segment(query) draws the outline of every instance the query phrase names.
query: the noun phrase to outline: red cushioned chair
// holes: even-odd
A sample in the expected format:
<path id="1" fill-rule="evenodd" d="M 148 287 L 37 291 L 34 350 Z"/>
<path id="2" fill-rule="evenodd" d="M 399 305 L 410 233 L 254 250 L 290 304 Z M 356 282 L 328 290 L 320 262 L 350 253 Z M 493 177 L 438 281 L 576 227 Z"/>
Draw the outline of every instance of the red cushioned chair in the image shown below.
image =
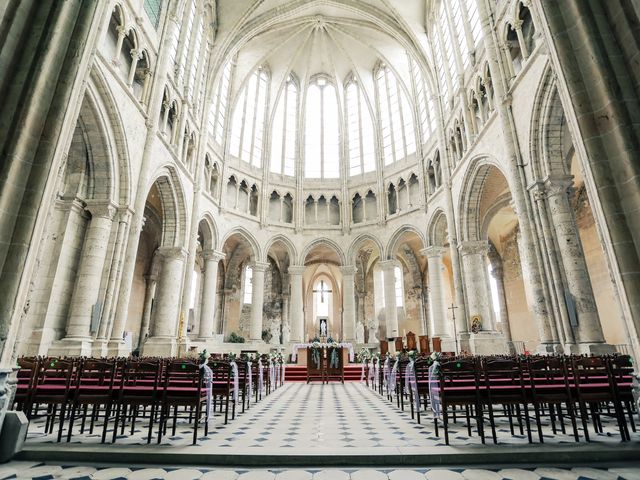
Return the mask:
<path id="1" fill-rule="evenodd" d="M 35 381 L 40 363 L 39 357 L 20 357 L 17 362 L 19 369 L 17 373 L 17 381 L 13 404 L 13 409 L 23 411 L 29 419 L 31 415 L 31 398 L 34 387 Z"/>
<path id="2" fill-rule="evenodd" d="M 614 392 L 616 396 L 625 408 L 632 431 L 636 432 L 634 417 L 637 412 L 633 396 L 632 387 L 633 379 L 632 375 L 634 370 L 632 361 L 630 355 L 615 355 L 607 359 L 607 363 L 609 368 L 610 374 L 613 380 Z M 629 434 L 627 429 L 627 435 Z"/>
<path id="3" fill-rule="evenodd" d="M 112 442 L 116 442 L 118 427 L 122 421 L 121 434 L 123 434 L 126 423 L 127 409 L 131 409 L 132 430 L 134 428 L 136 419 L 142 407 L 142 415 L 146 413 L 147 408 L 150 408 L 147 443 L 151 442 L 153 425 L 161 397 L 160 384 L 162 363 L 159 359 L 144 361 L 129 361 L 124 365 L 117 393 L 115 421 Z"/>
<path id="4" fill-rule="evenodd" d="M 70 400 L 71 406 L 69 424 L 67 435 L 67 442 L 71 441 L 72 431 L 77 414 L 82 406 L 82 420 L 80 432 L 84 432 L 89 406 L 93 407 L 90 418 L 90 433 L 93 433 L 94 424 L 99 416 L 102 406 L 104 413 L 104 420 L 101 443 L 106 441 L 107 428 L 117 390 L 114 387 L 116 372 L 116 360 L 106 361 L 90 359 L 85 359 L 80 364 L 77 377 Z"/>
<path id="5" fill-rule="evenodd" d="M 232 369 L 230 363 L 224 361 L 216 360 L 214 361 L 209 361 L 208 366 L 211 368 L 213 376 L 212 381 L 212 393 L 214 400 L 214 406 L 216 402 L 216 398 L 220 397 L 221 403 L 221 409 L 224 401 L 225 409 L 225 426 L 228 422 L 229 410 L 229 403 L 233 403 L 232 419 L 235 419 L 235 411 L 236 407 L 234 399 L 234 387 L 232 375 Z M 254 383 L 254 388 L 258 388 L 257 387 Z"/>
<path id="6" fill-rule="evenodd" d="M 178 411 L 178 407 L 186 407 L 189 411 L 189 421 L 193 420 L 194 425 L 193 436 L 193 446 L 197 441 L 197 433 L 204 404 L 206 412 L 206 390 L 203 386 L 202 368 L 188 360 L 175 360 L 168 363 L 164 370 L 164 383 L 161 393 L 160 419 L 158 429 L 158 443 L 160 443 L 163 435 L 166 431 L 171 408 L 174 410 L 173 418 L 172 433 L 175 437 Z M 208 415 L 205 419 L 205 435 L 208 435 Z"/>

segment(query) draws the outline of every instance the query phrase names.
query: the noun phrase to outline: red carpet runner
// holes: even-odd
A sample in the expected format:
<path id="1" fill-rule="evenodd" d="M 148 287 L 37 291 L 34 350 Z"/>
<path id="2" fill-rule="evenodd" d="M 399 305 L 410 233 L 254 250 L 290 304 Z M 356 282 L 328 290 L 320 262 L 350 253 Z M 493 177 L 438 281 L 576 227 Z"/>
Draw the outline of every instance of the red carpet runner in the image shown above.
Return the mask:
<path id="1" fill-rule="evenodd" d="M 306 382 L 307 366 L 291 365 L 287 365 L 285 372 L 285 381 L 290 382 Z M 361 375 L 361 365 L 357 364 L 354 364 L 345 366 L 345 381 L 360 381 Z"/>

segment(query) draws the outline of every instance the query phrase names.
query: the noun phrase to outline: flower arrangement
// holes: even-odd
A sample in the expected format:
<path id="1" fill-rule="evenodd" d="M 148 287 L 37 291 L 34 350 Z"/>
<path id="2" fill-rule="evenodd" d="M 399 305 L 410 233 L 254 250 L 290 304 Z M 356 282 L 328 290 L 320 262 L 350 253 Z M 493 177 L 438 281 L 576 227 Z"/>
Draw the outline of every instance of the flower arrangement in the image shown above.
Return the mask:
<path id="1" fill-rule="evenodd" d="M 227 356 L 227 361 L 231 363 L 231 362 L 235 362 L 237 357 L 236 356 L 234 353 L 229 353 Z"/>
<path id="2" fill-rule="evenodd" d="M 407 357 L 411 360 L 414 361 L 416 360 L 418 356 L 418 352 L 415 350 L 411 350 L 406 353 Z"/>
<path id="3" fill-rule="evenodd" d="M 371 353 L 369 349 L 367 348 L 363 348 L 357 353 L 357 357 L 358 363 L 366 363 L 371 357 Z"/>
<path id="4" fill-rule="evenodd" d="M 198 364 L 201 365 L 206 364 L 211 355 L 210 354 L 205 348 L 198 356 Z"/>

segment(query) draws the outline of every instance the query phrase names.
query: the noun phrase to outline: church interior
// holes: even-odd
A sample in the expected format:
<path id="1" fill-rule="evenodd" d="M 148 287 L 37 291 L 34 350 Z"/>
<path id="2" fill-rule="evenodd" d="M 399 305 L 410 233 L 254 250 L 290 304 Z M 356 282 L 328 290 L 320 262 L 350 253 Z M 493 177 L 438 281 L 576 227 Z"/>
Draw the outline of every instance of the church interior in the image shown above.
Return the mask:
<path id="1" fill-rule="evenodd" d="M 640 377 L 634 368 L 640 349 L 640 1 L 627 0 L 5 0 L 0 7 L 0 265 L 0 478 L 405 479 L 640 479 Z"/>

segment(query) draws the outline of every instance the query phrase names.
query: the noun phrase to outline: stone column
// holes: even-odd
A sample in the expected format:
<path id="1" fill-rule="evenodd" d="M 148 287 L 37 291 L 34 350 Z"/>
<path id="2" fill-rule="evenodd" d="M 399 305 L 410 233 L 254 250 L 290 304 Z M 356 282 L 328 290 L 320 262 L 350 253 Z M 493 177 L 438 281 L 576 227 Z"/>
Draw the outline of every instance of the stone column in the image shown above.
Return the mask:
<path id="1" fill-rule="evenodd" d="M 431 309 L 431 335 L 437 337 L 448 337 L 451 335 L 447 324 L 447 315 L 445 299 L 445 284 L 443 258 L 447 248 L 438 246 L 432 246 L 422 250 L 421 253 L 427 257 L 428 263 L 429 297 Z"/>
<path id="2" fill-rule="evenodd" d="M 500 311 L 500 318 L 502 325 L 502 332 L 504 335 L 506 340 L 510 342 L 512 338 L 508 313 L 504 284 L 504 272 L 502 264 L 497 262 L 492 262 L 492 276 L 495 278 Z"/>
<path id="3" fill-rule="evenodd" d="M 255 262 L 252 267 L 253 272 L 252 277 L 252 304 L 250 330 L 250 341 L 262 341 L 262 335 L 263 308 L 264 298 L 264 275 L 269 265 L 269 263 Z"/>
<path id="4" fill-rule="evenodd" d="M 302 276 L 305 270 L 305 266 L 296 266 L 292 265 L 288 267 L 289 280 L 291 288 L 290 309 L 291 335 L 290 341 L 295 342 L 302 342 L 304 335 L 304 315 L 303 304 L 304 306 Z"/>
<path id="5" fill-rule="evenodd" d="M 199 339 L 206 340 L 212 338 L 214 333 L 217 287 L 218 267 L 219 261 L 225 258 L 225 253 L 212 250 L 208 250 L 202 253 L 205 261 L 202 300 L 202 307 L 200 319 L 199 335 Z"/>
<path id="6" fill-rule="evenodd" d="M 92 214 L 85 236 L 79 268 L 70 305 L 65 338 L 57 345 L 53 347 L 55 354 L 65 353 L 69 355 L 91 355 L 91 343 L 92 339 L 91 322 L 95 307 L 98 303 L 103 270 L 109 244 L 110 234 L 116 209 L 111 203 L 91 205 L 87 208 Z"/>
<path id="7" fill-rule="evenodd" d="M 138 348 L 142 347 L 149 331 L 150 320 L 152 311 L 153 301 L 157 283 L 157 275 L 155 271 L 145 276 L 146 285 L 145 300 L 142 317 L 138 342 Z"/>
<path id="8" fill-rule="evenodd" d="M 399 331 L 397 315 L 397 309 L 395 291 L 395 274 L 394 270 L 397 265 L 395 261 L 391 260 L 379 262 L 383 272 L 383 282 L 385 305 L 386 338 L 394 338 L 399 336 Z"/>
<path id="9" fill-rule="evenodd" d="M 553 179 L 549 178 L 545 181 L 547 194 L 548 210 L 550 214 L 565 275 L 566 285 L 572 297 L 577 318 L 577 340 L 581 353 L 592 353 L 595 344 L 599 346 L 604 346 L 604 337 L 596 306 L 595 299 L 573 210 L 569 202 L 568 191 L 573 183 L 570 178 Z"/>
<path id="10" fill-rule="evenodd" d="M 343 278 L 343 340 L 349 342 L 355 342 L 356 316 L 355 291 L 355 274 L 358 269 L 354 266 L 344 266 L 340 268 Z"/>
<path id="11" fill-rule="evenodd" d="M 490 331 L 495 330 L 491 298 L 486 260 L 486 256 L 489 249 L 489 245 L 487 241 L 481 240 L 479 241 L 470 241 L 460 242 L 459 247 L 462 258 L 466 289 L 466 297 L 469 316 L 480 315 L 482 322 L 482 329 Z"/>
<path id="12" fill-rule="evenodd" d="M 152 315 L 150 327 L 150 335 L 143 347 L 142 353 L 146 356 L 173 356 L 176 352 L 176 331 L 179 319 L 181 290 L 186 252 L 182 247 L 161 247 L 156 251 L 160 258 L 160 270 L 156 289 L 156 306 Z"/>

